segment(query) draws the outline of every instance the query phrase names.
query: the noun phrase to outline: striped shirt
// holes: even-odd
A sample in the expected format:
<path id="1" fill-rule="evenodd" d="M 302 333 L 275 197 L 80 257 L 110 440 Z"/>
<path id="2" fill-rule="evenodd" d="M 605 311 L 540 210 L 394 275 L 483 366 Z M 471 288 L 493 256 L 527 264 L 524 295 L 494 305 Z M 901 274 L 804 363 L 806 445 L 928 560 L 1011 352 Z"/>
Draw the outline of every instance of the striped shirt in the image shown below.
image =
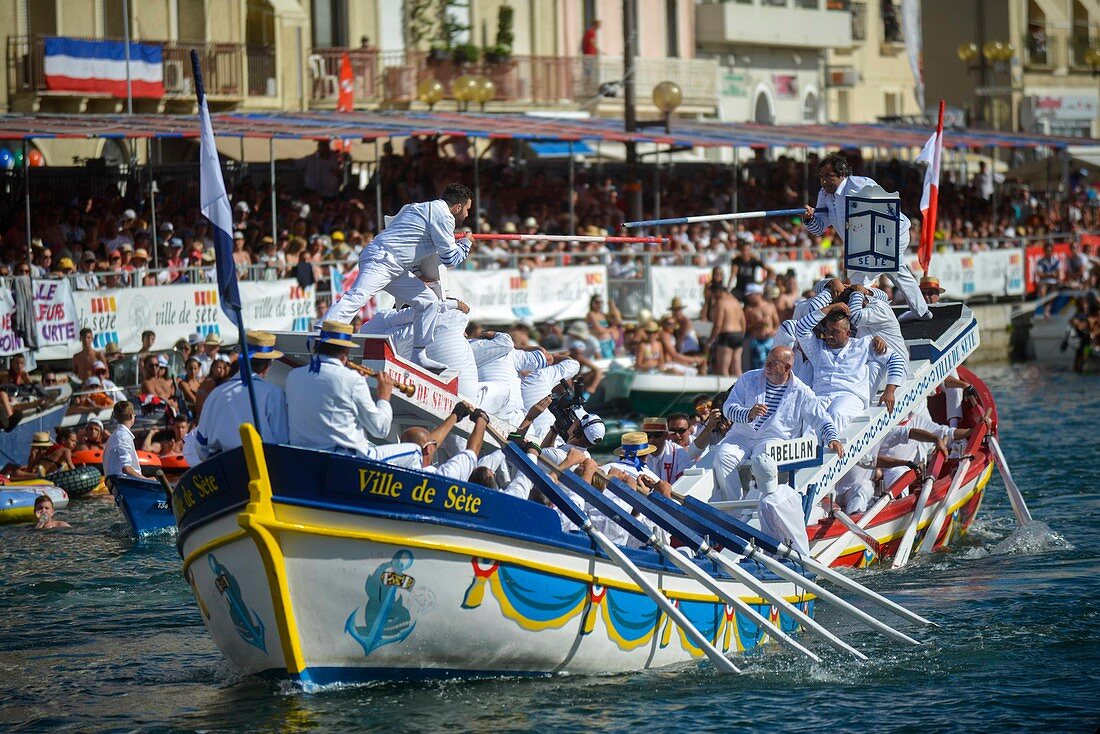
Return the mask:
<path id="1" fill-rule="evenodd" d="M 765 399 L 764 404 L 767 408 L 767 412 L 763 415 L 756 418 L 751 424 L 755 428 L 760 428 L 767 418 L 775 414 L 787 391 L 790 384 L 790 380 L 782 384 L 776 385 L 765 378 Z M 838 440 L 838 434 L 831 421 L 826 420 L 818 432 L 819 438 L 822 444 L 827 446 L 831 441 Z M 749 423 L 748 416 L 750 408 L 736 408 L 729 411 L 728 419 L 736 423 Z"/>
<path id="2" fill-rule="evenodd" d="M 853 327 L 858 327 L 863 319 L 864 311 L 864 307 L 867 302 L 866 297 L 860 292 L 853 292 L 849 301 L 849 307 L 850 313 L 849 320 Z M 888 304 L 890 300 L 885 293 L 879 289 L 875 288 L 869 288 L 872 298 Z"/>
<path id="3" fill-rule="evenodd" d="M 813 330 L 825 315 L 819 310 L 814 310 L 796 322 L 795 332 L 806 355 L 815 364 L 815 382 L 813 386 L 818 395 L 822 394 L 819 384 L 824 376 L 820 371 L 825 365 L 814 357 L 814 353 L 830 352 L 834 359 L 830 362 L 835 362 L 834 367 L 841 367 L 840 363 L 847 361 L 845 355 L 848 345 L 840 349 L 831 349 L 823 342 L 813 337 Z M 907 375 L 906 362 L 903 356 L 888 348 L 886 355 L 879 355 L 868 345 L 865 360 L 885 363 L 887 374 L 886 384 L 902 385 Z M 836 380 L 838 382 L 850 382 L 854 375 L 847 375 L 847 379 Z M 851 338 L 849 344 L 859 340 Z M 857 365 L 844 365 L 849 368 Z M 832 394 L 832 389 L 826 394 Z"/>

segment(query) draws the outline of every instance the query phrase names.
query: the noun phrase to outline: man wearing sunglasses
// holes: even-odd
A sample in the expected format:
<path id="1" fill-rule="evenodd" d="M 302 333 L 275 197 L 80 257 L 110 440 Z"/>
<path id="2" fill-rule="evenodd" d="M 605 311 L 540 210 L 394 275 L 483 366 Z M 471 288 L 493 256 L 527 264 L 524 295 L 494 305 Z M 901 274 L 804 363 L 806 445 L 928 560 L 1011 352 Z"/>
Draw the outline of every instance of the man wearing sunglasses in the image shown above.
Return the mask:
<path id="1" fill-rule="evenodd" d="M 720 415 L 719 411 L 711 410 L 707 416 L 703 430 L 695 441 L 686 448 L 679 445 L 670 431 L 668 421 L 662 417 L 645 418 L 642 427 L 647 436 L 648 443 L 655 447 L 656 451 L 644 457 L 644 463 L 654 474 L 671 484 L 678 480 L 686 470 L 700 458 L 709 444 L 709 434 Z"/>
<path id="2" fill-rule="evenodd" d="M 839 154 L 833 153 L 822 159 L 817 168 L 821 187 L 815 206 L 805 205 L 805 227 L 812 235 L 821 236 L 828 225 L 832 227 L 837 237 L 843 242 L 846 238 L 845 217 L 847 196 L 877 183 L 872 179 L 860 176 L 853 176 L 847 160 Z M 927 303 L 921 293 L 916 279 L 905 262 L 905 253 L 909 243 L 909 220 L 901 213 L 898 271 L 885 274 L 902 293 L 910 310 L 900 317 L 902 322 L 914 319 L 926 320 L 932 318 Z M 853 283 L 871 287 L 877 279 L 879 274 L 854 271 L 848 272 Z"/>

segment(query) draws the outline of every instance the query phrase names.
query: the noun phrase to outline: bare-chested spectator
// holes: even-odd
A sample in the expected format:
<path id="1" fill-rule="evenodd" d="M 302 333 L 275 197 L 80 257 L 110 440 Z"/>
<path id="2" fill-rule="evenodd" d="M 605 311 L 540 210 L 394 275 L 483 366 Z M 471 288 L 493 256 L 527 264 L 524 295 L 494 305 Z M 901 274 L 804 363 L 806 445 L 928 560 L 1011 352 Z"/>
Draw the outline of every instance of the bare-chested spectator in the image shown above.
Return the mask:
<path id="1" fill-rule="evenodd" d="M 797 277 L 793 272 L 777 277 L 777 284 L 779 288 L 779 294 L 773 301 L 781 323 L 794 317 L 795 305 L 800 296 Z"/>
<path id="2" fill-rule="evenodd" d="M 69 428 L 56 428 L 57 442 L 51 442 L 47 431 L 33 433 L 30 456 L 26 465 L 11 472 L 11 479 L 20 480 L 38 478 L 59 471 L 73 468 L 72 451 L 76 446 L 76 437 Z"/>
<path id="3" fill-rule="evenodd" d="M 150 430 L 146 435 L 142 445 L 142 450 L 155 453 L 159 456 L 166 456 L 180 454 L 183 449 L 183 439 L 190 429 L 190 423 L 185 415 L 180 414 L 174 417 L 169 428 L 160 430 Z"/>
<path id="4" fill-rule="evenodd" d="M 200 386 L 196 394 L 195 419 L 197 421 L 206 399 L 213 390 L 228 379 L 231 369 L 229 360 L 226 355 L 218 355 L 211 365 L 209 374 Z"/>
<path id="5" fill-rule="evenodd" d="M 749 351 L 749 369 L 761 369 L 770 351 L 774 345 L 773 340 L 779 327 L 780 321 L 776 307 L 763 296 L 763 286 L 753 283 L 746 287 L 746 300 L 744 310 L 746 325 L 745 329 L 747 337 L 746 346 Z"/>
<path id="6" fill-rule="evenodd" d="M 635 369 L 641 372 L 657 372 L 663 370 L 665 364 L 663 351 L 660 340 L 661 327 L 656 321 L 650 321 L 644 327 L 646 339 L 637 346 L 635 353 Z"/>
<path id="7" fill-rule="evenodd" d="M 79 335 L 81 343 L 81 350 L 73 356 L 73 372 L 81 383 L 94 374 L 94 366 L 97 361 L 107 362 L 107 356 L 101 351 L 94 348 L 94 332 L 89 328 L 85 327 L 80 330 Z"/>
<path id="8" fill-rule="evenodd" d="M 678 351 L 675 338 L 677 323 L 675 318 L 671 315 L 666 315 L 661 321 L 660 325 L 659 340 L 662 347 L 664 364 L 667 369 L 680 373 L 691 374 L 696 374 L 705 366 L 705 358 L 700 356 L 691 356 L 685 355 Z"/>
<path id="9" fill-rule="evenodd" d="M 141 393 L 152 395 L 171 406 L 174 411 L 178 409 L 175 394 L 175 387 L 168 375 L 168 360 L 164 356 L 149 355 L 144 358 L 143 364 L 145 371 L 145 378 L 142 382 L 140 388 Z"/>
<path id="10" fill-rule="evenodd" d="M 177 383 L 183 395 L 188 408 L 193 413 L 196 407 L 198 398 L 198 392 L 202 384 L 203 380 L 200 363 L 195 357 L 190 357 L 185 364 L 185 373 L 183 377 L 178 378 Z"/>
<path id="11" fill-rule="evenodd" d="M 712 300 L 712 330 L 709 342 L 709 350 L 713 365 L 712 374 L 723 376 L 740 376 L 742 372 L 741 364 L 746 322 L 744 311 L 739 301 L 719 283 L 712 282 L 710 287 Z"/>
<path id="12" fill-rule="evenodd" d="M 97 418 L 93 418 L 85 425 L 83 430 L 77 440 L 77 450 L 99 449 L 100 450 L 104 449 L 109 435 L 105 430 L 102 422 Z"/>

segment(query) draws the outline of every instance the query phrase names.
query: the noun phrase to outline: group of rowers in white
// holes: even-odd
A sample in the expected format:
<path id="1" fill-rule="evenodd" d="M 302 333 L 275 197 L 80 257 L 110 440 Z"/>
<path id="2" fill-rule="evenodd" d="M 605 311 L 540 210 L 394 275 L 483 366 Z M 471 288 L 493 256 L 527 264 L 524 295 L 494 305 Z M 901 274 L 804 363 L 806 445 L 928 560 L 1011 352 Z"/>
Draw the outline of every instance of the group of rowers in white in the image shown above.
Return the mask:
<path id="1" fill-rule="evenodd" d="M 739 377 L 721 408 L 699 416 L 690 441 L 677 441 L 664 418 L 646 419 L 640 432 L 624 433 L 614 461 L 599 467 L 588 453 L 605 438 L 602 419 L 575 407 L 571 423 L 561 436 L 547 407 L 556 385 L 577 375 L 581 365 L 563 355 L 555 356 L 536 346 L 518 349 L 506 333 L 484 332 L 478 339 L 465 339 L 468 308 L 459 301 L 443 298 L 434 277 L 440 261 L 453 266 L 464 258 L 470 243 L 454 239 L 455 223 L 470 208 L 468 189 L 449 185 L 442 200 L 406 205 L 362 254 L 357 284 L 330 309 L 313 340 L 312 361 L 289 372 L 284 390 L 264 379 L 273 360 L 283 357 L 270 333 L 250 332 L 246 335 L 258 413 L 256 420 L 242 379 L 230 379 L 211 392 L 197 426 L 184 439 L 184 458 L 192 465 L 240 445 L 239 424 L 255 421 L 264 441 L 332 451 L 484 485 L 527 500 L 545 501 L 522 472 L 513 476 L 500 450 L 479 457 L 490 415 L 519 426 L 514 438 L 534 437 L 527 447 L 595 484 L 616 476 L 635 488 L 671 494 L 671 485 L 706 452 L 713 451 L 714 489 L 711 501 L 759 498 L 757 517 L 762 529 L 808 553 L 806 522 L 799 494 L 787 484 L 779 485 L 776 462 L 763 451 L 767 442 L 796 438 L 811 429 L 827 449 L 843 456 L 840 432 L 881 393 L 878 403 L 893 411 L 895 390 L 905 379 L 909 360 L 900 327 L 883 291 L 827 277 L 815 286 L 816 296 L 797 305 L 794 318 L 783 323 L 764 367 Z M 370 296 L 385 288 L 411 307 L 378 312 L 359 331 L 390 336 L 397 352 L 428 369 L 456 368 L 462 400 L 438 427 L 405 429 L 397 443 L 386 443 L 393 421 L 391 377 L 379 373 L 373 397 L 365 376 L 345 366 L 355 345 L 351 320 Z M 946 452 L 948 443 L 965 438 L 970 430 L 957 428 L 966 383 L 952 377 L 946 382 L 949 425 L 935 424 L 923 403 L 838 483 L 833 501 L 850 514 L 864 511 L 875 494 L 875 470 L 881 468 L 885 487 L 923 460 L 929 445 Z M 613 522 L 588 505 L 595 523 L 615 541 L 629 546 L 633 541 Z M 921 295 L 933 304 L 943 291 L 934 277 L 920 281 Z M 450 433 L 457 422 L 469 418 L 473 425 L 464 448 Z M 742 468 L 755 481 L 742 481 Z M 573 525 L 562 515 L 563 529 Z"/>

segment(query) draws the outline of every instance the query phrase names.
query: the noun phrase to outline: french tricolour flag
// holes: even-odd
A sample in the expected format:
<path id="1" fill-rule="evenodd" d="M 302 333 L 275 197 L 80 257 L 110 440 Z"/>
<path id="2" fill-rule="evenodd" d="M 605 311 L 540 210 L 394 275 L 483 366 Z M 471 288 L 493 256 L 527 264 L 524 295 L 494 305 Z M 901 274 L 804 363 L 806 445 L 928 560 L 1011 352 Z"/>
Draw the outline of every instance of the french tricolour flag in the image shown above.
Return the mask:
<path id="1" fill-rule="evenodd" d="M 48 90 L 104 93 L 123 98 L 127 96 L 125 46 L 122 41 L 100 41 L 82 40 L 60 37 L 51 37 L 44 40 L 44 66 L 46 86 Z M 137 98 L 160 98 L 164 96 L 162 48 L 158 45 L 130 43 L 130 58 L 131 94 Z"/>

